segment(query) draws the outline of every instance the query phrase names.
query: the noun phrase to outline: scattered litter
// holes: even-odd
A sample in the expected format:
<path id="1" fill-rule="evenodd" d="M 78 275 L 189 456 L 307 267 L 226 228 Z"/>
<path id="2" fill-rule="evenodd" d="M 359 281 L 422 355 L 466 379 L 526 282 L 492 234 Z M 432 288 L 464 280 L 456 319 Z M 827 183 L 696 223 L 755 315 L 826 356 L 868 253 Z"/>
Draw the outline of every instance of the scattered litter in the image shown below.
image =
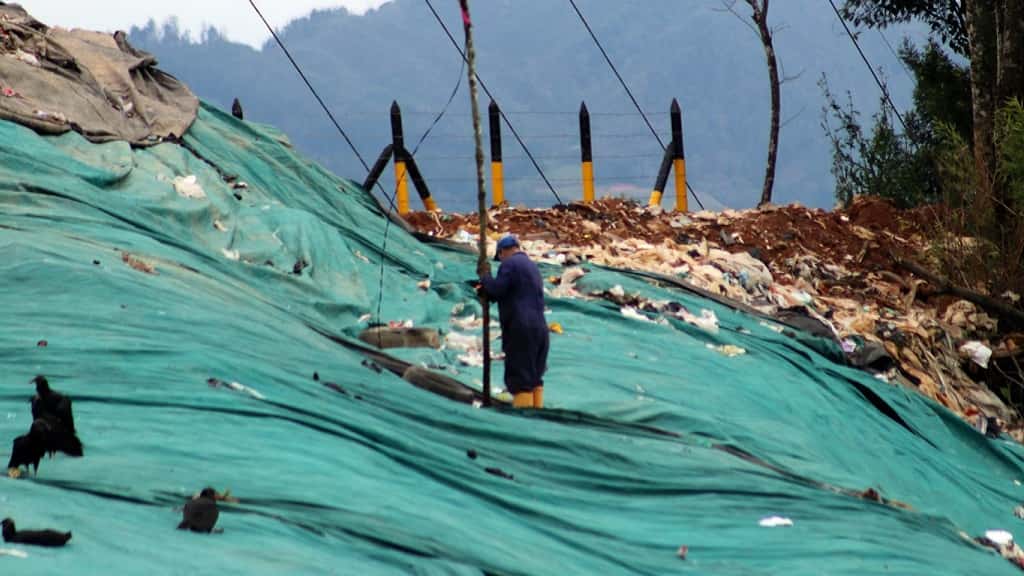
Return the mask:
<path id="1" fill-rule="evenodd" d="M 214 219 L 213 224 L 214 228 L 222 232 L 226 232 L 227 230 L 226 226 L 218 219 Z"/>
<path id="2" fill-rule="evenodd" d="M 1019 505 L 1014 508 L 1014 514 L 1017 518 L 1022 519 L 1024 519 L 1024 506 L 1020 505 Z"/>
<path id="3" fill-rule="evenodd" d="M 248 184 L 243 181 L 239 181 L 234 184 L 233 185 L 233 189 L 246 189 L 248 188 Z"/>
<path id="4" fill-rule="evenodd" d="M 357 321 L 359 323 L 363 323 L 368 321 L 372 318 L 372 314 L 368 313 L 366 313 L 359 317 Z"/>
<path id="5" fill-rule="evenodd" d="M 471 315 L 464 317 L 452 317 L 449 322 L 454 326 L 464 330 L 482 327 L 482 319 L 478 319 L 475 315 Z"/>
<path id="6" fill-rule="evenodd" d="M 145 273 L 154 275 L 158 274 L 155 266 L 127 252 L 122 252 L 122 261 L 132 268 Z"/>
<path id="7" fill-rule="evenodd" d="M 223 255 L 230 260 L 238 261 L 240 257 L 240 254 L 238 250 L 230 250 L 224 247 L 222 250 Z"/>
<path id="8" fill-rule="evenodd" d="M 846 338 L 841 341 L 841 347 L 845 354 L 851 354 L 855 352 L 857 348 L 857 342 L 850 338 Z"/>
<path id="9" fill-rule="evenodd" d="M 473 449 L 469 449 L 466 453 L 467 457 L 474 460 L 478 457 L 477 451 Z"/>
<path id="10" fill-rule="evenodd" d="M 197 199 L 206 198 L 206 194 L 201 186 L 198 182 L 196 175 L 192 175 L 175 177 L 173 181 L 173 185 L 177 193 L 181 196 L 187 198 L 193 198 Z"/>
<path id="11" fill-rule="evenodd" d="M 655 322 L 645 315 L 639 312 L 634 308 L 629 306 L 625 306 L 620 309 L 621 313 L 624 317 L 640 321 L 647 322 Z"/>
<path id="12" fill-rule="evenodd" d="M 745 354 L 748 352 L 741 347 L 729 344 L 718 346 L 708 343 L 705 347 L 716 351 L 728 357 L 734 357 Z"/>
<path id="13" fill-rule="evenodd" d="M 248 394 L 259 400 L 264 400 L 265 398 L 262 394 L 252 388 L 233 381 L 229 382 L 212 377 L 207 380 L 208 385 L 213 388 L 226 388 L 231 390 Z"/>
<path id="14" fill-rule="evenodd" d="M 772 528 L 775 527 L 784 527 L 793 526 L 794 524 L 792 520 L 788 518 L 777 516 L 763 517 L 759 522 L 759 526 Z"/>
<path id="15" fill-rule="evenodd" d="M 483 367 L 483 352 L 475 350 L 457 356 L 457 360 L 462 364 L 466 366 L 477 367 Z"/>
<path id="16" fill-rule="evenodd" d="M 302 271 L 310 265 L 305 259 L 301 259 L 297 260 L 293 266 L 292 272 L 296 275 L 301 275 Z"/>
<path id="17" fill-rule="evenodd" d="M 48 344 L 47 340 L 39 340 L 37 343 L 37 347 L 46 347 L 49 345 Z"/>
<path id="18" fill-rule="evenodd" d="M 984 533 L 984 537 L 993 542 L 1001 546 L 1005 546 L 1013 541 L 1013 534 L 1004 530 L 989 530 Z"/>
<path id="19" fill-rule="evenodd" d="M 355 250 L 353 254 L 358 258 L 365 263 L 369 264 L 370 262 L 369 258 L 363 254 L 359 250 Z"/>
<path id="20" fill-rule="evenodd" d="M 476 244 L 476 236 L 464 230 L 460 229 L 451 239 L 458 243 L 469 244 Z"/>
<path id="21" fill-rule="evenodd" d="M 988 362 L 992 355 L 992 349 L 978 341 L 970 341 L 962 345 L 959 349 L 961 356 L 968 357 L 975 363 L 983 368 L 988 368 Z"/>
<path id="22" fill-rule="evenodd" d="M 719 326 L 719 321 L 713 310 L 702 309 L 699 317 L 689 313 L 686 309 L 682 309 L 675 315 L 685 322 L 691 324 L 708 332 L 714 334 L 718 332 Z"/>
<path id="23" fill-rule="evenodd" d="M 18 94 L 13 88 L 7 87 L 3 87 L 2 92 L 5 97 L 14 97 L 18 95 Z M 36 111 L 36 112 L 38 116 L 39 111 Z"/>
<path id="24" fill-rule="evenodd" d="M 499 468 L 495 467 L 489 467 L 484 469 L 489 474 L 493 475 L 510 480 L 514 480 L 514 475 L 509 473 L 505 472 Z"/>
<path id="25" fill-rule="evenodd" d="M 39 67 L 40 63 L 37 57 L 33 54 L 24 51 L 20 49 L 17 49 L 14 55 L 16 59 L 21 61 L 32 66 Z"/>
<path id="26" fill-rule="evenodd" d="M 676 554 L 679 558 L 685 560 L 687 556 L 688 552 L 688 547 L 684 545 L 682 545 L 677 549 Z"/>
<path id="27" fill-rule="evenodd" d="M 444 344 L 446 349 L 465 351 L 479 351 L 482 347 L 482 338 L 473 335 L 456 332 L 450 332 L 445 335 Z"/>
<path id="28" fill-rule="evenodd" d="M 616 285 L 611 288 L 608 291 L 609 294 L 614 297 L 621 298 L 625 297 L 625 291 L 621 285 Z"/>
<path id="29" fill-rule="evenodd" d="M 784 327 L 775 324 L 771 324 L 762 320 L 759 324 L 761 326 L 769 329 L 775 332 L 780 334 L 784 331 Z"/>
<path id="30" fill-rule="evenodd" d="M 561 324 L 557 322 L 551 322 L 549 326 L 550 331 L 557 334 L 563 334 L 563 328 Z"/>
<path id="31" fill-rule="evenodd" d="M 28 554 L 23 551 L 17 549 L 9 548 L 0 548 L 0 556 L 10 556 L 24 559 L 28 558 Z"/>
<path id="32" fill-rule="evenodd" d="M 412 319 L 408 319 L 403 321 L 389 321 L 388 327 L 393 329 L 396 328 L 410 328 L 414 327 L 414 323 Z"/>
<path id="33" fill-rule="evenodd" d="M 429 278 L 424 280 L 417 283 L 417 287 L 421 290 L 425 291 L 429 291 L 431 286 L 431 282 Z"/>

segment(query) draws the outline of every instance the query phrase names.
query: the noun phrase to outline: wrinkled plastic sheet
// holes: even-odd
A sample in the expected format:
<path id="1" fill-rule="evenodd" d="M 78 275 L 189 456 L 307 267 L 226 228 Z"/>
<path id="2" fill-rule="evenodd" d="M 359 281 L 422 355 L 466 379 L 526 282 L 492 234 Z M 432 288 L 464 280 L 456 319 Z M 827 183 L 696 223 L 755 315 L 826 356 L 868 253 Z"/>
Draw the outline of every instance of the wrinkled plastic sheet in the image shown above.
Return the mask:
<path id="1" fill-rule="evenodd" d="M 425 244 L 392 225 L 383 251 L 385 216 L 370 195 L 295 154 L 275 133 L 205 106 L 184 140 L 199 157 L 175 143 L 134 150 L 124 143 L 91 144 L 75 133 L 46 137 L 12 123 L 0 122 L 0 267 L 5 319 L 0 335 L 0 440 L 6 445 L 29 426 L 29 379 L 39 372 L 72 398 L 86 457 L 45 459 L 36 478 L 2 481 L 0 512 L 25 528 L 48 527 L 73 531 L 69 547 L 50 551 L 8 544 L 29 557 L 0 556 L 10 573 L 293 574 L 828 574 L 1016 573 L 1011 564 L 960 536 L 1019 526 L 1012 509 L 1022 500 L 1020 447 L 983 437 L 933 401 L 832 361 L 818 350 L 766 327 L 760 319 L 648 278 L 595 268 L 576 283 L 583 294 L 618 286 L 652 299 L 678 301 L 695 314 L 711 309 L 720 322 L 715 334 L 678 320 L 636 322 L 602 299 L 548 298 L 549 321 L 561 323 L 563 334 L 553 334 L 544 412 L 479 409 L 415 387 L 352 346 L 382 296 L 381 318 L 451 332 L 451 315 L 480 314 L 471 289 L 475 256 Z M 230 490 L 240 503 L 221 505 L 220 534 L 198 535 L 174 530 L 184 500 L 206 485 Z M 456 363 L 457 350 L 408 349 L 394 354 L 475 387 L 481 371 Z M 907 510 L 855 497 L 868 487 L 914 508 Z M 193 175 L 204 196 L 179 194 L 173 181 Z M 740 347 L 747 353 L 728 358 L 707 345 Z M 762 518 L 790 518 L 793 526 L 761 527 Z M 210 386 L 209 378 L 239 386 Z"/>

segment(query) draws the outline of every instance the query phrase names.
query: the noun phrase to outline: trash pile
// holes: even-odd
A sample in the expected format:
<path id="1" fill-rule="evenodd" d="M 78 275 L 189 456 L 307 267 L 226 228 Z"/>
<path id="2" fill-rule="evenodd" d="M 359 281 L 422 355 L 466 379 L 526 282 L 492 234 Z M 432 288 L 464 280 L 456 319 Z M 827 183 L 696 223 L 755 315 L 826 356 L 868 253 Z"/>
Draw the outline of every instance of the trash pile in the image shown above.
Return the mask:
<path id="1" fill-rule="evenodd" d="M 493 241 L 508 231 L 519 235 L 523 248 L 537 261 L 574 268 L 583 263 L 640 270 L 670 277 L 772 316 L 797 317 L 805 328 L 838 343 L 852 364 L 875 372 L 879 378 L 909 386 L 939 402 L 991 437 L 1006 432 L 1019 441 L 1024 440 L 1024 420 L 983 383 L 993 357 L 1024 361 L 1024 334 L 1000 333 L 998 319 L 972 303 L 942 293 L 897 265 L 899 261 L 918 259 L 928 245 L 928 210 L 900 211 L 881 198 L 858 198 L 849 208 L 830 212 L 795 205 L 681 214 L 618 199 L 603 199 L 591 204 L 574 203 L 546 209 L 492 208 L 488 236 Z M 406 220 L 422 234 L 475 246 L 479 230 L 476 214 L 413 213 Z M 559 282 L 554 296 L 574 296 L 573 279 Z M 640 314 L 638 306 L 623 305 L 623 314 Z M 1019 295 L 1008 293 L 1001 298 L 1011 305 L 1019 300 Z"/>

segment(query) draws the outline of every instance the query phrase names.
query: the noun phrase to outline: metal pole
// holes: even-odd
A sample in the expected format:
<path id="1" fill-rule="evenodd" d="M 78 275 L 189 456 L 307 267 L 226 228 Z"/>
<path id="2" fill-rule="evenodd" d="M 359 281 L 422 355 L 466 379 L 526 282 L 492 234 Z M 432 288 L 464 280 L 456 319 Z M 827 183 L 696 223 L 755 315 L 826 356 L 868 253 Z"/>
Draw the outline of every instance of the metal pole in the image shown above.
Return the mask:
<path id="1" fill-rule="evenodd" d="M 500 109 L 495 101 L 491 100 L 489 107 L 489 119 L 491 154 L 492 182 L 493 192 L 493 206 L 502 206 L 505 202 L 503 180 L 503 166 L 500 122 Z"/>
<path id="2" fill-rule="evenodd" d="M 401 112 L 397 101 L 393 101 L 390 112 L 395 173 L 396 177 L 396 195 L 399 214 L 404 215 L 408 213 L 410 209 L 408 196 L 407 171 L 404 154 L 404 141 Z"/>
<path id="3" fill-rule="evenodd" d="M 590 116 L 584 101 L 580 106 L 579 117 L 581 152 L 581 163 L 583 194 L 583 203 L 590 203 L 594 201 L 594 179 L 591 140 Z"/>
<path id="4" fill-rule="evenodd" d="M 670 112 L 673 140 L 670 145 L 673 150 L 673 162 L 675 177 L 676 201 L 676 210 L 680 212 L 686 212 L 688 208 L 686 178 L 686 168 L 684 147 L 681 109 L 677 100 L 673 99 Z"/>
<path id="5" fill-rule="evenodd" d="M 477 172 L 479 228 L 478 250 L 479 252 L 477 269 L 478 275 L 482 276 L 490 273 L 490 265 L 487 254 L 487 241 L 488 219 L 484 173 L 484 157 L 482 132 L 479 108 L 477 100 L 477 85 L 475 67 L 475 50 L 473 45 L 468 0 L 459 0 L 463 19 L 465 38 L 465 48 L 467 56 L 467 70 L 469 81 L 475 145 L 475 155 Z M 480 297 L 483 313 L 483 403 L 486 407 L 491 405 L 490 360 L 490 309 L 486 295 L 482 293 Z"/>

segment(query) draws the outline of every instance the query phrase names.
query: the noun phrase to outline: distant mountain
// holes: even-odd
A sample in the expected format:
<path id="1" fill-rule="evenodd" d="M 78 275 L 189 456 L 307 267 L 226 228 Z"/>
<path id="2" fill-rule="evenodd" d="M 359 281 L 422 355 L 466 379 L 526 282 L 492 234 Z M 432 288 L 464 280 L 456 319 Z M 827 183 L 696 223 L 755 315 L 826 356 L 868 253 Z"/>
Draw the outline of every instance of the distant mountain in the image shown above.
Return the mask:
<path id="1" fill-rule="evenodd" d="M 745 207 L 757 202 L 764 173 L 769 105 L 763 50 L 754 34 L 716 0 L 589 0 L 577 2 L 664 140 L 668 139 L 668 108 L 673 96 L 683 105 L 689 181 L 707 205 Z M 442 209 L 472 209 L 475 197 L 472 132 L 466 84 L 460 58 L 422 0 L 396 0 L 358 17 L 342 9 L 315 12 L 280 29 L 282 39 L 370 164 L 390 138 L 388 109 L 393 99 L 402 105 L 407 145 L 412 148 L 461 79 L 454 103 L 416 155 Z M 600 192 L 646 198 L 660 161 L 660 149 L 567 2 L 557 0 L 489 0 L 473 4 L 480 76 L 492 91 L 564 200 L 580 198 L 577 109 L 584 100 L 592 114 L 596 178 Z M 132 43 L 157 55 L 162 67 L 186 82 L 202 97 L 226 109 L 239 96 L 249 120 L 273 124 L 284 130 L 301 150 L 341 175 L 361 181 L 364 171 L 272 39 L 259 50 L 231 42 L 212 29 L 197 43 L 170 25 L 131 29 Z M 828 5 L 817 0 L 789 0 L 772 4 L 769 22 L 778 27 L 776 47 L 787 74 L 798 77 L 783 86 L 783 120 L 775 198 L 780 202 L 798 201 L 813 206 L 831 206 L 833 191 L 828 143 L 820 125 L 823 99 L 817 81 L 826 73 L 834 91 L 851 90 L 856 104 L 867 114 L 877 109 L 878 90 Z M 513 202 L 548 206 L 555 201 L 506 128 L 504 141 L 508 199 Z M 865 32 L 861 41 L 871 62 L 882 69 L 899 106 L 908 106 L 912 82 L 878 32 Z M 434 2 L 458 41 L 462 41 L 461 21 L 454 2 Z M 894 47 L 904 32 L 920 38 L 919 29 L 888 31 L 888 40 Z M 667 192 L 666 205 L 675 199 Z"/>

